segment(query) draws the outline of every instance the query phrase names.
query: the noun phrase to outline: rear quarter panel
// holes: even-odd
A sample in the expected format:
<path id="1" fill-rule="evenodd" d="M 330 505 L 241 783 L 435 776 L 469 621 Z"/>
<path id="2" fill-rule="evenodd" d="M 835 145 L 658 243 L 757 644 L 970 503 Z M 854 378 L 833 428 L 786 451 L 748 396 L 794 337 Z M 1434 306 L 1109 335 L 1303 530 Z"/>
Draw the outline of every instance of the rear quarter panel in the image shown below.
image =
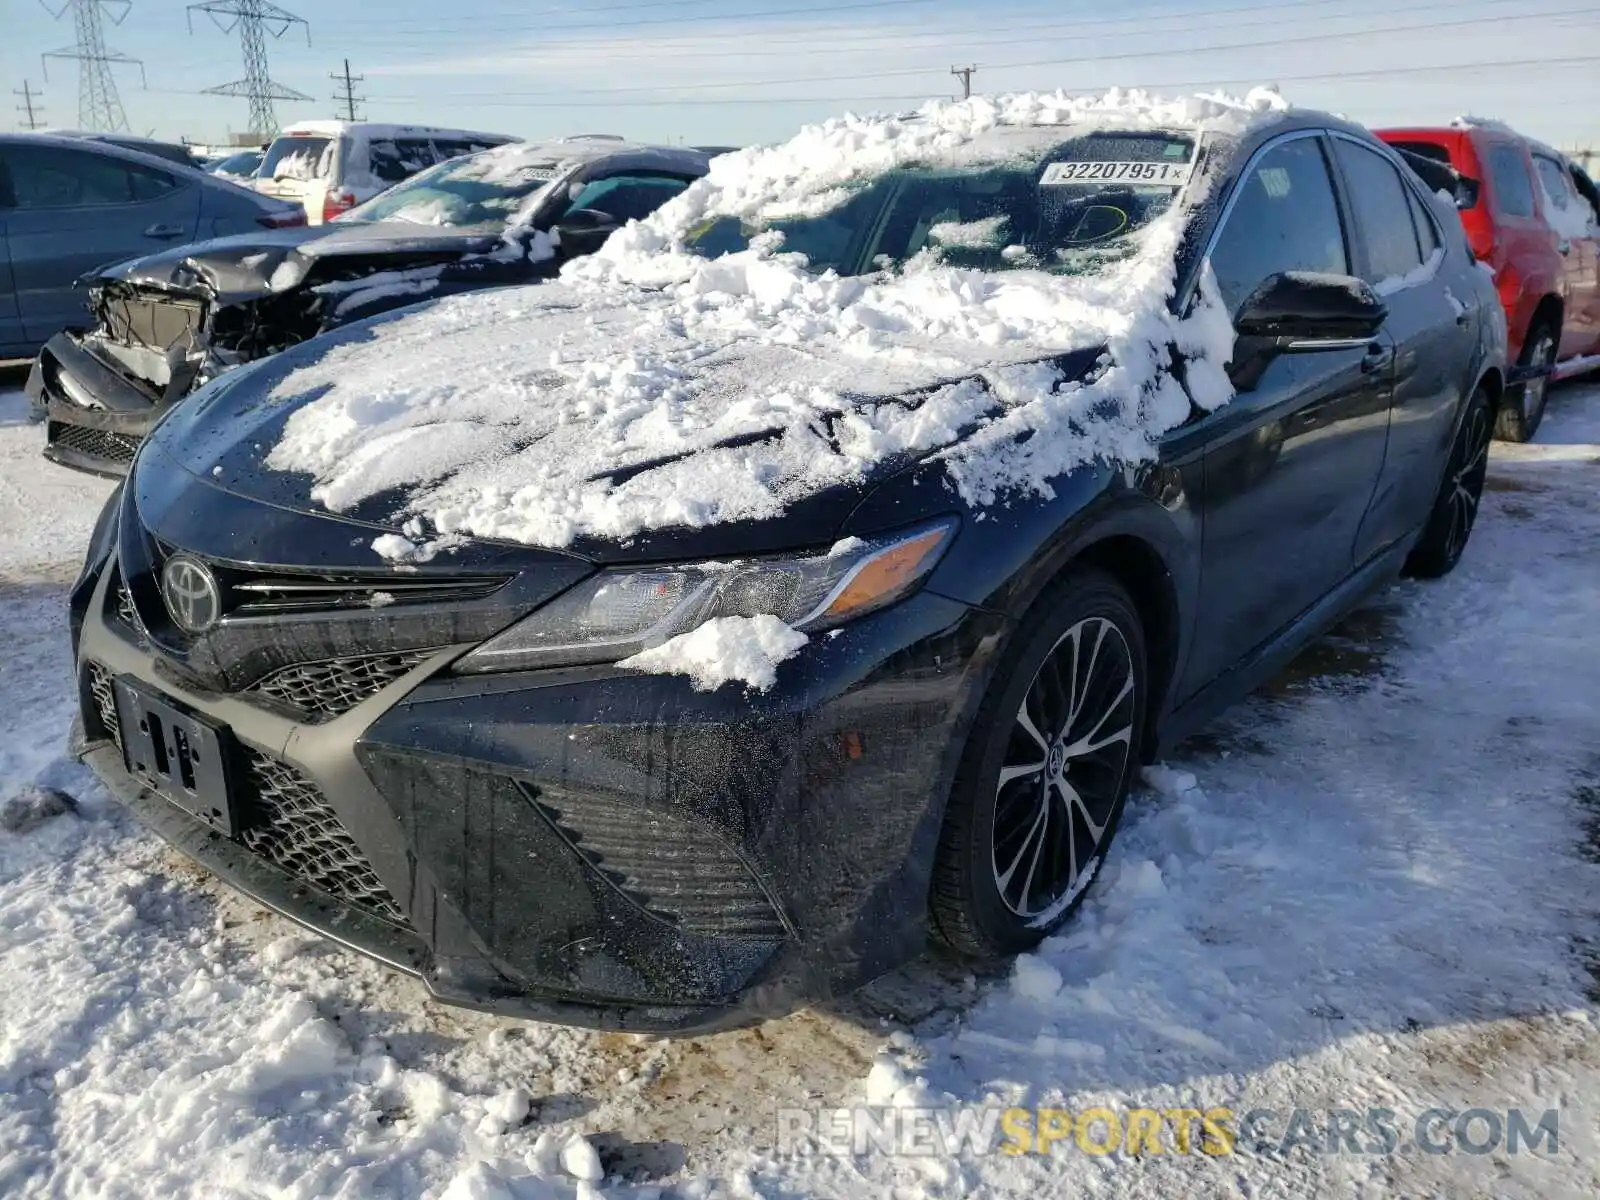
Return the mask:
<path id="1" fill-rule="evenodd" d="M 0 358 L 22 355 L 31 351 L 32 347 L 23 334 L 11 266 L 6 233 L 6 215 L 0 210 Z"/>

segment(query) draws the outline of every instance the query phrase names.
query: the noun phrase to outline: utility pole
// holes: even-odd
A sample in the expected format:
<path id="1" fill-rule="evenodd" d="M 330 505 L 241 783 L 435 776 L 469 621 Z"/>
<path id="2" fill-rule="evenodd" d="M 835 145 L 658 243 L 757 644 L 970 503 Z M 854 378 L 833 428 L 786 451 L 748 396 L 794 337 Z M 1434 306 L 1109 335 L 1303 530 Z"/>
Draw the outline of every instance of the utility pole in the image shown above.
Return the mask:
<path id="1" fill-rule="evenodd" d="M 131 0 L 66 0 L 57 7 L 40 0 L 42 6 L 58 20 L 71 10 L 76 38 L 72 46 L 42 55 L 45 78 L 48 83 L 48 61 L 52 58 L 70 59 L 79 62 L 79 90 L 78 123 L 82 130 L 104 132 L 128 131 L 128 123 L 111 70 L 113 64 L 139 65 L 143 84 L 143 64 L 126 54 L 106 49 L 101 17 L 108 16 L 116 26 L 122 23 L 131 7 Z"/>
<path id="2" fill-rule="evenodd" d="M 312 97 L 277 83 L 270 78 L 266 53 L 266 34 L 279 38 L 294 24 L 304 26 L 308 47 L 311 43 L 308 22 L 267 0 L 208 0 L 187 6 L 191 32 L 193 13 L 205 11 L 225 34 L 239 29 L 246 73 L 243 79 L 208 89 L 205 94 L 245 97 L 249 100 L 251 133 L 264 141 L 271 140 L 279 128 L 273 105 L 274 100 L 311 101 Z"/>
<path id="3" fill-rule="evenodd" d="M 42 128 L 44 124 L 42 108 L 36 108 L 34 101 L 39 94 L 31 92 L 31 84 L 25 79 L 22 89 L 14 89 L 13 94 L 21 97 L 23 102 L 17 106 L 17 112 L 23 116 L 23 128 L 30 131 Z"/>
<path id="4" fill-rule="evenodd" d="M 333 96 L 334 101 L 342 107 L 342 112 L 338 115 L 343 119 L 353 123 L 361 119 L 357 114 L 356 104 L 367 99 L 363 96 L 356 96 L 353 89 L 355 84 L 364 81 L 364 75 L 351 75 L 349 59 L 345 59 L 343 72 L 330 75 L 331 79 L 342 85 L 340 92 Z"/>
<path id="5" fill-rule="evenodd" d="M 970 65 L 963 68 L 951 67 L 951 74 L 961 79 L 963 88 L 963 99 L 970 99 L 972 92 L 971 80 L 978 68 Z"/>

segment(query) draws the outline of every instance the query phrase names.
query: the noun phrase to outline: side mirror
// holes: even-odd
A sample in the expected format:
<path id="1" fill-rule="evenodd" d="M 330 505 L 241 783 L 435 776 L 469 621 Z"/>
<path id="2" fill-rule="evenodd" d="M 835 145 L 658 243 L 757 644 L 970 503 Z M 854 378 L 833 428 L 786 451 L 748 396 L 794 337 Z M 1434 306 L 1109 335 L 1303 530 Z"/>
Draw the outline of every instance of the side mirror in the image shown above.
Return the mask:
<path id="1" fill-rule="evenodd" d="M 610 214 L 595 209 L 580 208 L 570 210 L 555 224 L 553 231 L 557 236 L 564 255 L 580 255 L 593 252 L 614 232 L 620 227 L 620 222 Z"/>
<path id="2" fill-rule="evenodd" d="M 1240 336 L 1280 340 L 1287 343 L 1370 339 L 1378 333 L 1387 314 L 1386 306 L 1366 282 L 1350 276 L 1291 271 L 1269 276 L 1244 302 L 1235 319 L 1235 330 Z"/>

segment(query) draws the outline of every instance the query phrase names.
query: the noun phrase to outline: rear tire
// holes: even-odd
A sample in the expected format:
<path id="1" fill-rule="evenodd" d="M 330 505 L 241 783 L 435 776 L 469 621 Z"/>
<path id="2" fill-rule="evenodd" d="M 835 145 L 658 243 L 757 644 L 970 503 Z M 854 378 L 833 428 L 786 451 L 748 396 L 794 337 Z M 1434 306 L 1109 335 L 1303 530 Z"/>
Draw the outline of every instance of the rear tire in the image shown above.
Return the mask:
<path id="1" fill-rule="evenodd" d="M 1024 615 L 982 702 L 958 770 L 941 838 L 930 899 L 932 928 L 957 953 L 988 960 L 1028 950 L 1061 925 L 1081 903 L 1112 842 L 1138 762 L 1147 701 L 1147 650 L 1138 612 L 1126 590 L 1108 574 L 1087 568 L 1054 587 Z"/>
<path id="2" fill-rule="evenodd" d="M 1497 418 L 1495 433 L 1496 439 L 1519 443 L 1530 441 L 1536 433 L 1545 412 L 1548 396 L 1549 378 L 1547 374 L 1508 388 Z M 1525 340 L 1518 367 L 1537 366 L 1547 372 L 1555 364 L 1559 342 L 1559 329 L 1546 321 L 1534 326 Z"/>
<path id="3" fill-rule="evenodd" d="M 1490 410 L 1487 394 L 1480 386 L 1470 399 L 1458 430 L 1438 493 L 1423 533 L 1407 559 L 1405 573 L 1422 578 L 1437 578 L 1446 575 L 1458 564 L 1474 527 L 1486 476 L 1490 432 Z"/>

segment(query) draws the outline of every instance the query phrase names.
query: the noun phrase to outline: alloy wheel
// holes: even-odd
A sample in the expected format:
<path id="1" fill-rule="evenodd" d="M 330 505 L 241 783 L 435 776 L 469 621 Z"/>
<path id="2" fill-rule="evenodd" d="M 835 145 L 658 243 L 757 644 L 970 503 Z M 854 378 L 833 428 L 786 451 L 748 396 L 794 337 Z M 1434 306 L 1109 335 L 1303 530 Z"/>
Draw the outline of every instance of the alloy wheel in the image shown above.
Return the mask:
<path id="1" fill-rule="evenodd" d="M 1070 627 L 1042 663 L 1017 710 L 996 786 L 991 858 L 997 892 L 1012 913 L 1033 925 L 1045 925 L 1066 909 L 1092 879 L 1112 821 L 1133 744 L 1137 703 L 1133 659 L 1127 640 L 1113 621 L 1091 616 Z"/>
<path id="2" fill-rule="evenodd" d="M 1534 345 L 1528 364 L 1545 372 L 1523 384 L 1523 410 L 1525 423 L 1530 432 L 1538 425 L 1547 400 L 1549 381 L 1548 371 L 1553 367 L 1556 356 L 1556 344 L 1552 335 L 1545 331 Z"/>
<path id="3" fill-rule="evenodd" d="M 1491 434 L 1488 410 L 1480 403 L 1472 408 L 1463 427 L 1451 468 L 1451 491 L 1449 499 L 1449 521 L 1445 552 L 1446 560 L 1453 562 L 1462 552 L 1474 525 L 1486 476 L 1489 445 Z"/>

